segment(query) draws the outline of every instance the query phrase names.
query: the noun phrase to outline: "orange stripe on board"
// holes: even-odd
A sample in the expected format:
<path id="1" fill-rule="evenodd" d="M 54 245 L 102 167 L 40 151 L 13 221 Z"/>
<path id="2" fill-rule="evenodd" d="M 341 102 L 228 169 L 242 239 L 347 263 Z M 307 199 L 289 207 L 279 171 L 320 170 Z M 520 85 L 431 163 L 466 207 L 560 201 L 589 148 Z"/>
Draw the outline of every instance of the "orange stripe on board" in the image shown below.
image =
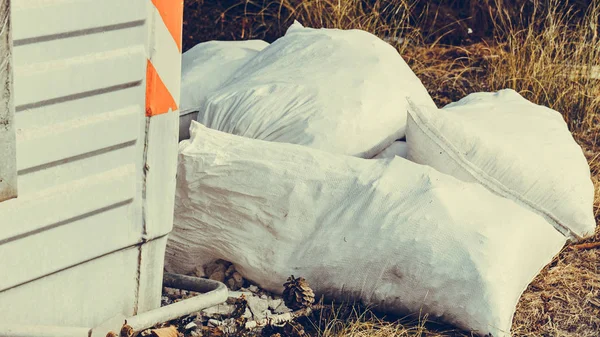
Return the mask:
<path id="1" fill-rule="evenodd" d="M 152 63 L 148 59 L 147 63 L 146 82 L 146 116 L 153 116 L 169 112 L 169 108 L 173 111 L 177 110 L 177 105 L 173 97 L 164 83 L 161 79 Z"/>
<path id="2" fill-rule="evenodd" d="M 182 50 L 182 34 L 183 12 L 183 0 L 152 0 L 152 2 L 157 9 L 163 21 L 170 33 L 174 39 L 180 51 Z"/>

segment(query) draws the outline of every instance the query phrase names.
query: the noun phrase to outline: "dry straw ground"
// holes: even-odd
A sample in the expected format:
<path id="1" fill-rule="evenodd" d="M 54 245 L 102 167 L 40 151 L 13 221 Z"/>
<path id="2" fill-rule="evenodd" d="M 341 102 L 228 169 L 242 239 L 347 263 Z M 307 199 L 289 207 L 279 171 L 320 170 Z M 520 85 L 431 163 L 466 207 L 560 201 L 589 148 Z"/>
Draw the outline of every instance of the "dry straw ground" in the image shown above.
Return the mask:
<path id="1" fill-rule="evenodd" d="M 600 63 L 600 1 L 518 0 L 448 1 L 385 0 L 186 0 L 184 35 L 186 49 L 202 41 L 217 39 L 227 40 L 260 38 L 272 41 L 281 35 L 293 20 L 298 20 L 307 26 L 366 30 L 390 41 L 407 61 L 440 106 L 460 98 L 471 92 L 513 88 L 531 100 L 562 112 L 575 138 L 581 145 L 589 162 L 596 190 L 595 211 L 596 219 L 600 222 L 600 80 L 589 76 Z M 600 248 L 589 248 L 579 245 L 567 245 L 530 285 L 519 302 L 512 329 L 514 336 L 559 336 L 600 337 Z M 353 315 L 331 316 L 319 326 L 319 336 L 470 336 L 467 332 L 448 331 L 443 326 L 431 325 L 425 317 L 397 321 L 382 320 L 362 311 Z M 600 230 L 585 243 L 600 243 Z"/>

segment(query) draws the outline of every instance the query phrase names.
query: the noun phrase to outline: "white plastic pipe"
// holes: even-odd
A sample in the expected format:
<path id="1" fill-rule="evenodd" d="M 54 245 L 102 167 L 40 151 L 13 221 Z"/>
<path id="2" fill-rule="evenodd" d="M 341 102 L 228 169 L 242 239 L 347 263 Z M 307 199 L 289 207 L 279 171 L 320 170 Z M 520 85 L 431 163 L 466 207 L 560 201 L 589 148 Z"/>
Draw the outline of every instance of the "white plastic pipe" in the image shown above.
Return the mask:
<path id="1" fill-rule="evenodd" d="M 127 319 L 127 324 L 133 328 L 134 332 L 139 332 L 153 326 L 158 323 L 169 321 L 206 308 L 225 302 L 228 297 L 228 289 L 223 283 L 216 281 L 194 277 L 176 274 L 164 273 L 163 285 L 168 287 L 198 292 L 203 292 L 194 297 L 137 315 Z"/>

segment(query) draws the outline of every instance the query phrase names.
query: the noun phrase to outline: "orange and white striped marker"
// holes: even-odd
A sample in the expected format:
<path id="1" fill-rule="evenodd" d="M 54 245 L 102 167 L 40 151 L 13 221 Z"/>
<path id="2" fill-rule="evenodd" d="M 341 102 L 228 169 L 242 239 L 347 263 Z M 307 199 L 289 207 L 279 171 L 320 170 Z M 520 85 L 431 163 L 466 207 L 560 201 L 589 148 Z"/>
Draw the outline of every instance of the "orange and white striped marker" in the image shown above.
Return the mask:
<path id="1" fill-rule="evenodd" d="M 178 110 L 180 91 L 180 77 L 182 45 L 183 0 L 149 0 L 148 11 L 149 32 L 147 69 L 146 76 L 146 116 L 150 117 L 169 112 Z"/>

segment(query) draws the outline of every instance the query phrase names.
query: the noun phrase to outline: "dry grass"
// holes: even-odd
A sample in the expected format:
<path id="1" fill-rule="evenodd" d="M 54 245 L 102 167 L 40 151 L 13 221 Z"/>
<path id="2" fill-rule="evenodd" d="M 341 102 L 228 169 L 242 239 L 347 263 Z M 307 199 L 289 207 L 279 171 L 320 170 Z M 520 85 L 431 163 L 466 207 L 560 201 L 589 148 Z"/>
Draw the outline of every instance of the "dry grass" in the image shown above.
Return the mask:
<path id="1" fill-rule="evenodd" d="M 335 306 L 332 312 L 323 312 L 319 317 L 315 317 L 307 324 L 313 335 L 324 337 L 387 337 L 391 336 L 406 337 L 471 337 L 473 335 L 453 329 L 447 325 L 437 325 L 427 320 L 427 316 L 413 319 L 407 318 L 392 320 L 382 318 L 374 314 L 368 309 L 350 305 Z"/>
<path id="2" fill-rule="evenodd" d="M 433 5 L 438 2 L 411 0 L 212 0 L 186 0 L 186 39 L 187 49 L 199 41 L 211 39 L 239 39 L 262 38 L 272 40 L 282 35 L 292 20 L 298 20 L 306 26 L 366 30 L 386 39 L 399 50 L 440 106 L 459 99 L 472 92 L 513 88 L 532 101 L 562 112 L 575 138 L 582 147 L 589 162 L 596 193 L 594 209 L 596 218 L 600 223 L 600 80 L 588 77 L 591 67 L 600 66 L 600 0 L 568 2 L 573 8 L 558 0 L 532 1 L 508 0 L 464 1 L 469 18 L 464 20 L 454 13 L 444 12 L 445 7 L 459 6 L 460 2 L 450 1 L 443 5 Z M 580 250 L 567 246 L 531 284 L 519 302 L 512 329 L 515 336 L 547 336 L 600 337 L 600 249 Z M 350 316 L 330 317 L 319 325 L 319 337 L 358 336 L 467 336 L 471 334 L 447 331 L 443 328 L 424 324 L 425 320 L 392 322 L 379 319 L 364 311 Z M 473 41 L 462 30 L 469 26 L 484 33 Z M 462 45 L 442 45 L 443 41 L 455 41 L 446 37 L 455 33 L 460 35 Z M 600 242 L 600 230 L 596 235 L 585 242 Z"/>

